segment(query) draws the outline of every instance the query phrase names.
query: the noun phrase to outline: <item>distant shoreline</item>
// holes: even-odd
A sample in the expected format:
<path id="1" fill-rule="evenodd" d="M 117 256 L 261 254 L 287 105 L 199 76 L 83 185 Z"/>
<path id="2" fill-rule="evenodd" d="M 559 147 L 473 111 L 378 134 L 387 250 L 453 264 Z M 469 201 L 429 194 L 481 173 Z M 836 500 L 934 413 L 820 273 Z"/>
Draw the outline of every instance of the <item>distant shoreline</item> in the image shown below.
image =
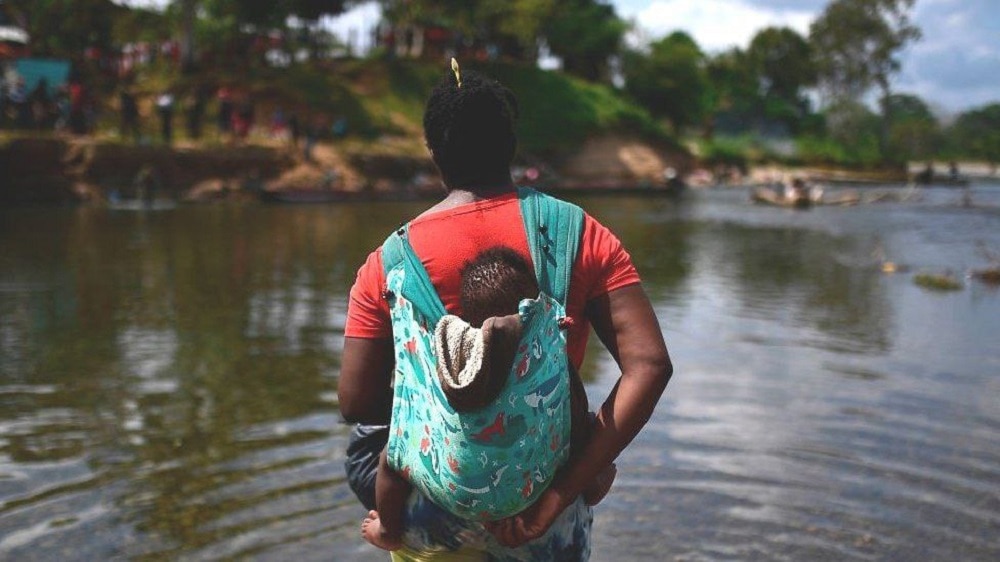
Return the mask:
<path id="1" fill-rule="evenodd" d="M 381 151 L 364 147 L 352 151 L 326 143 L 317 144 L 311 160 L 304 160 L 300 149 L 284 144 L 207 145 L 197 146 L 136 145 L 85 137 L 6 133 L 0 140 L 0 202 L 36 204 L 100 204 L 152 195 L 159 198 L 190 202 L 224 199 L 261 199 L 279 202 L 360 201 L 431 199 L 441 190 L 430 158 L 394 153 L 379 142 Z M 834 168 L 754 165 L 745 174 L 723 178 L 716 177 L 693 160 L 646 145 L 628 137 L 604 136 L 589 142 L 555 171 L 535 182 L 541 189 L 564 195 L 627 194 L 641 196 L 671 196 L 678 192 L 667 187 L 660 174 L 668 166 L 676 166 L 690 187 L 741 187 L 778 183 L 791 176 L 802 176 L 815 182 L 858 187 L 906 183 L 926 164 L 913 162 L 907 170 L 850 170 Z M 959 162 L 959 173 L 974 178 L 997 178 L 988 163 Z M 947 163 L 934 163 L 939 174 L 948 172 Z"/>

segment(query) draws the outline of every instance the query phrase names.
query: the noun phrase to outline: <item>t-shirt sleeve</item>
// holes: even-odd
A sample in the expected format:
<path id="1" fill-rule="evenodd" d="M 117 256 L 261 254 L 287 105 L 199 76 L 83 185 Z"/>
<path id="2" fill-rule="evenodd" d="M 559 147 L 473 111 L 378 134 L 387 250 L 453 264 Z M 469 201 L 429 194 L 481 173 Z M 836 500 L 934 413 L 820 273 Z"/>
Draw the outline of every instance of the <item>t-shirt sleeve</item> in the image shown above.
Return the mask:
<path id="1" fill-rule="evenodd" d="M 586 214 L 578 259 L 581 270 L 587 272 L 589 278 L 586 300 L 590 300 L 620 288 L 641 282 L 640 278 L 630 256 L 616 235 L 589 215 Z"/>
<path id="2" fill-rule="evenodd" d="M 371 253 L 364 264 L 359 268 L 355 282 L 350 291 L 345 331 L 345 336 L 372 339 L 392 337 L 392 329 L 388 303 L 383 296 L 385 281 L 380 249 Z"/>

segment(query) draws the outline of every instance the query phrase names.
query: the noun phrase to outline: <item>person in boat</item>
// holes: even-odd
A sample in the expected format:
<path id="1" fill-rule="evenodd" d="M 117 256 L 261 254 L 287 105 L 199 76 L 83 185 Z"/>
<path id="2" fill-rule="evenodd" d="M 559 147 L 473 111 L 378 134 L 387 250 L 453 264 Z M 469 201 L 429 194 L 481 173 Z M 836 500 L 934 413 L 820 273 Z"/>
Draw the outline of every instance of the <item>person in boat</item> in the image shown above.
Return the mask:
<path id="1" fill-rule="evenodd" d="M 394 560 L 432 560 L 465 555 L 478 558 L 536 560 L 585 560 L 589 558 L 592 511 L 580 494 L 607 469 L 647 422 L 673 371 L 659 324 L 629 255 L 615 235 L 589 215 L 583 214 L 575 260 L 570 261 L 565 299 L 565 353 L 577 374 L 582 361 L 591 324 L 620 367 L 620 378 L 598 412 L 589 437 L 579 453 L 571 455 L 527 509 L 499 521 L 485 522 L 458 517 L 415 490 L 407 501 L 404 517 L 403 548 L 390 554 Z M 489 247 L 508 246 L 539 269 L 544 265 L 530 256 L 539 232 L 526 232 L 521 203 L 523 193 L 513 184 L 509 170 L 517 147 L 514 126 L 518 106 L 514 94 L 497 82 L 477 73 L 454 72 L 435 88 L 426 104 L 424 117 L 425 139 L 445 187 L 444 198 L 400 229 L 447 313 L 462 316 L 459 291 L 461 265 Z M 341 415 L 355 425 L 346 459 L 349 485 L 364 505 L 373 510 L 379 456 L 389 438 L 388 422 L 395 409 L 392 382 L 397 361 L 390 296 L 398 306 L 401 300 L 386 288 L 400 277 L 387 278 L 383 265 L 386 245 L 373 251 L 359 270 L 350 294 L 338 391 Z M 527 431 L 505 425 L 498 430 Z"/>
<path id="2" fill-rule="evenodd" d="M 933 163 L 931 162 L 927 162 L 923 170 L 916 175 L 914 179 L 917 183 L 924 184 L 929 184 L 933 181 L 935 173 Z"/>
<path id="3" fill-rule="evenodd" d="M 449 314 L 439 322 L 434 332 L 434 345 L 439 355 L 449 359 L 437 362 L 437 375 L 449 404 L 457 411 L 471 412 L 496 399 L 515 363 L 517 346 L 523 330 L 519 310 L 522 301 L 536 298 L 540 292 L 531 266 L 521 255 L 504 246 L 498 246 L 484 251 L 461 269 L 460 302 L 464 319 Z M 376 511 L 370 511 L 362 526 L 362 534 L 366 540 L 377 547 L 392 551 L 401 547 L 405 503 L 412 489 L 410 483 L 398 472 L 390 467 L 384 449 L 380 456 L 376 481 Z M 574 372 L 571 376 L 571 449 L 581 450 L 589 435 L 591 419 L 588 415 L 586 394 L 578 377 Z M 617 469 L 613 464 L 585 489 L 582 495 L 588 506 L 596 505 L 609 491 Z"/>
<path id="4" fill-rule="evenodd" d="M 794 202 L 808 200 L 810 195 L 808 186 L 803 178 L 799 177 L 795 177 L 785 183 L 784 195 L 783 195 L 786 200 Z"/>

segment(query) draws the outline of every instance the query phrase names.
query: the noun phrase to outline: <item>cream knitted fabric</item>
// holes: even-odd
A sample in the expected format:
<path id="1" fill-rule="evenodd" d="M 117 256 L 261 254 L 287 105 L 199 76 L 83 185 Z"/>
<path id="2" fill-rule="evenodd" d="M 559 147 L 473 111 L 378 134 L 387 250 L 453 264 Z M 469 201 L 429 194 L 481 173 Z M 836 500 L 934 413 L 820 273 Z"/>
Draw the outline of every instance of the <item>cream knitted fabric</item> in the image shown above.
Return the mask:
<path id="1" fill-rule="evenodd" d="M 457 316 L 445 315 L 437 324 L 434 334 L 434 349 L 437 360 L 437 370 L 440 381 L 445 388 L 460 389 L 468 387 L 476 378 L 486 371 L 489 351 L 481 329 L 475 328 Z"/>

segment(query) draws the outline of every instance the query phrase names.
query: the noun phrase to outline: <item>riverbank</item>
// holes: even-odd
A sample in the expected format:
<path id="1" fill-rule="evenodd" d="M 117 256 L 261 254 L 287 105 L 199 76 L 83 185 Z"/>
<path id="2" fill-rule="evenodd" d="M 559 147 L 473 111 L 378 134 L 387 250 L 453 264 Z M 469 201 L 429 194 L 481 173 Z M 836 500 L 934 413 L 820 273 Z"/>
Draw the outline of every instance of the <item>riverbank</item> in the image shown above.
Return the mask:
<path id="1" fill-rule="evenodd" d="M 266 197 L 272 200 L 408 199 L 439 192 L 436 169 L 410 135 L 386 135 L 370 141 L 355 138 L 317 143 L 306 158 L 301 146 L 260 136 L 245 144 L 179 142 L 176 146 L 121 143 L 114 138 L 6 133 L 0 141 L 0 203 L 53 205 L 76 204 L 100 204 L 143 196 L 189 202 Z M 663 172 L 671 167 L 687 185 L 694 187 L 769 185 L 797 175 L 824 184 L 863 187 L 867 185 L 902 184 L 911 181 L 912 169 L 859 170 L 767 164 L 753 165 L 743 174 L 730 169 L 712 173 L 708 165 L 674 146 L 623 133 L 594 134 L 573 151 L 543 159 L 537 156 L 520 158 L 515 164 L 515 179 L 562 193 L 603 191 L 636 192 L 663 185 Z M 974 163 L 959 163 L 959 169 L 971 175 L 992 172 L 987 166 Z"/>
<path id="2" fill-rule="evenodd" d="M 307 158 L 302 149 L 285 141 L 260 140 L 248 144 L 186 143 L 175 146 L 124 144 L 116 140 L 62 135 L 7 135 L 0 144 L 0 203 L 27 204 L 100 204 L 118 199 L 128 199 L 155 192 L 155 197 L 183 201 L 201 201 L 225 198 L 257 197 L 262 192 L 333 191 L 364 198 L 367 193 L 373 197 L 417 195 L 437 189 L 437 173 L 429 156 L 416 156 L 411 137 L 384 136 L 371 142 L 355 139 L 315 144 Z M 690 156 L 674 148 L 625 134 L 594 135 L 568 156 L 543 161 L 537 158 L 516 162 L 517 175 L 533 174 L 540 183 L 562 189 L 629 188 L 655 185 L 661 181 L 663 169 L 670 167 L 686 172 L 696 165 Z"/>

